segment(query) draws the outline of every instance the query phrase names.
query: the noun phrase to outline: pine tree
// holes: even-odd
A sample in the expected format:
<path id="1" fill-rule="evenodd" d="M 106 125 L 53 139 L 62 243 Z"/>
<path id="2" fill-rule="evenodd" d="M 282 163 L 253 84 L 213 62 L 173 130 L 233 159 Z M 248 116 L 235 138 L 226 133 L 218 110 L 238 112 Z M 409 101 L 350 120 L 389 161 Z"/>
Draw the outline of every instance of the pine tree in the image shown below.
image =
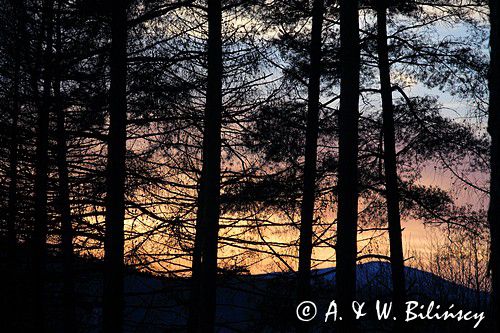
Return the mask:
<path id="1" fill-rule="evenodd" d="M 208 0 L 207 6 L 208 24 L 207 59 L 207 85 L 203 137 L 203 163 L 199 187 L 198 208 L 196 223 L 196 233 L 192 275 L 193 283 L 193 303 L 190 314 L 190 332 L 211 332 L 215 331 L 217 259 L 218 238 L 220 210 L 221 156 L 222 95 L 222 77 L 223 73 L 222 56 L 222 3 L 217 0 Z"/>
<path id="2" fill-rule="evenodd" d="M 500 290 L 500 259 L 499 254 L 500 248 L 500 207 L 499 203 L 500 197 L 500 112 L 500 53 L 499 39 L 500 37 L 499 12 L 499 5 L 497 0 L 489 0 L 490 14 L 490 57 L 489 80 L 489 91 L 488 130 L 491 138 L 490 159 L 491 174 L 490 175 L 490 200 L 488 212 L 488 219 L 490 227 L 490 250 L 491 252 L 490 265 L 492 284 L 492 292 L 493 314 L 497 321 L 500 314 L 499 296 Z M 500 325 L 495 323 L 495 330 L 497 333 L 500 329 Z"/>
<path id="3" fill-rule="evenodd" d="M 305 155 L 303 178 L 303 190 L 301 210 L 298 279 L 298 301 L 308 300 L 310 296 L 311 262 L 311 258 L 313 246 L 313 228 L 316 184 L 317 166 L 317 146 L 319 127 L 321 64 L 323 18 L 324 12 L 324 0 L 314 0 L 312 8 L 312 22 L 310 46 L 310 68 L 308 86 L 308 102 L 306 132 Z M 305 327 L 299 327 L 300 330 L 306 331 Z"/>
<path id="4" fill-rule="evenodd" d="M 105 252 L 104 261 L 105 265 L 103 299 L 103 333 L 123 332 L 124 298 L 124 229 L 125 207 L 125 184 L 126 172 L 125 167 L 126 145 L 127 100 L 126 93 L 127 65 L 127 6 L 126 1 L 114 0 L 110 1 L 111 9 L 111 34 L 109 111 L 110 115 L 108 141 L 108 155 L 107 160 L 105 240 L 104 244 Z"/>
<path id="5" fill-rule="evenodd" d="M 338 120 L 339 136 L 338 202 L 337 213 L 337 242 L 335 247 L 336 253 L 336 284 L 339 312 L 344 320 L 338 322 L 340 331 L 350 331 L 354 330 L 353 314 L 350 310 L 351 302 L 355 300 L 356 288 L 357 231 L 358 205 L 358 138 L 360 58 L 358 1 L 342 0 L 340 4 L 340 37 L 341 41 L 340 52 L 341 73 L 340 94 L 340 104 Z"/>
<path id="6" fill-rule="evenodd" d="M 406 291 L 405 282 L 401 224 L 400 219 L 398 179 L 397 170 L 395 128 L 390 71 L 389 55 L 387 41 L 387 4 L 386 0 L 378 0 L 376 9 L 377 15 L 377 43 L 378 63 L 380 75 L 380 88 L 382 100 L 382 108 L 384 151 L 384 161 L 385 193 L 387 208 L 387 219 L 389 232 L 390 254 L 393 288 L 393 304 L 395 317 L 402 321 L 403 317 L 404 306 Z"/>

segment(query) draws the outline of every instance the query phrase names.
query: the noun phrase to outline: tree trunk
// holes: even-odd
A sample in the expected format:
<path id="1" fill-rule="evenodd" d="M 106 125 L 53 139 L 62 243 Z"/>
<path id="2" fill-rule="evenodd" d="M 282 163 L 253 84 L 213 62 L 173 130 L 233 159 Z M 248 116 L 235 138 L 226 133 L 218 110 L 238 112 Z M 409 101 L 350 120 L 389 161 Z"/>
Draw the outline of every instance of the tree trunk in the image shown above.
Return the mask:
<path id="1" fill-rule="evenodd" d="M 207 50 L 208 66 L 206 101 L 204 120 L 203 145 L 203 158 L 202 173 L 200 183 L 196 237 L 195 251 L 198 247 L 198 258 L 194 258 L 193 267 L 193 280 L 196 284 L 193 289 L 193 299 L 198 305 L 191 307 L 189 331 L 204 333 L 213 332 L 215 328 L 216 301 L 217 252 L 220 209 L 221 157 L 221 129 L 222 107 L 222 77 L 223 73 L 222 56 L 222 9 L 221 2 L 217 0 L 208 0 L 207 12 L 208 16 L 208 46 Z"/>
<path id="2" fill-rule="evenodd" d="M 4 283 L 5 297 L 5 310 L 3 314 L 8 330 L 14 331 L 17 320 L 17 296 L 16 298 L 18 265 L 17 260 L 17 231 L 16 224 L 18 205 L 18 148 L 19 144 L 18 131 L 18 122 L 21 109 L 20 95 L 21 55 L 21 39 L 23 34 L 22 21 L 23 5 L 22 1 L 10 1 L 14 11 L 13 13 L 16 21 L 16 33 L 14 45 L 14 57 L 12 95 L 12 104 L 10 110 L 11 123 L 10 130 L 9 164 L 8 175 L 9 182 L 8 191 L 6 236 L 7 252 L 6 268 L 8 269 L 7 283 Z"/>
<path id="3" fill-rule="evenodd" d="M 355 299 L 356 289 L 357 226 L 358 210 L 358 173 L 357 169 L 358 147 L 359 88 L 360 55 L 358 11 L 358 1 L 340 0 L 340 31 L 341 47 L 340 51 L 341 73 L 341 91 L 339 115 L 339 154 L 337 232 L 336 255 L 336 284 L 339 312 L 343 319 L 337 322 L 341 332 L 353 331 L 355 327 L 350 303 Z"/>
<path id="4" fill-rule="evenodd" d="M 379 0 L 377 3 L 377 41 L 378 61 L 380 76 L 382 104 L 383 131 L 384 145 L 384 161 L 386 192 L 387 213 L 389 234 L 391 267 L 393 287 L 393 306 L 395 315 L 398 320 L 398 324 L 402 323 L 406 294 L 404 268 L 404 260 L 402 242 L 402 236 L 399 205 L 399 195 L 397 171 L 396 150 L 395 136 L 394 113 L 392 99 L 392 92 L 390 74 L 390 67 L 388 55 L 387 32 L 387 18 L 386 14 L 387 8 L 386 0 Z"/>
<path id="5" fill-rule="evenodd" d="M 488 212 L 488 219 L 490 227 L 490 267 L 492 279 L 492 298 L 493 312 L 492 317 L 498 321 L 500 317 L 500 303 L 499 299 L 500 287 L 500 258 L 499 254 L 500 248 L 500 154 L 500 81 L 500 60 L 499 37 L 500 29 L 498 20 L 499 10 L 498 0 L 489 0 L 491 32 L 490 33 L 490 58 L 489 81 L 489 108 L 488 131 L 491 137 L 490 160 L 491 173 L 490 178 L 490 200 Z M 497 321 L 494 330 L 500 332 L 500 326 Z"/>
<path id="6" fill-rule="evenodd" d="M 65 125 L 65 113 L 61 98 L 61 85 L 59 64 L 61 63 L 61 33 L 59 25 L 56 34 L 56 58 L 54 84 L 54 105 L 56 116 L 56 133 L 57 149 L 56 154 L 58 177 L 59 192 L 58 201 L 58 209 L 61 221 L 61 245 L 63 260 L 63 326 L 65 332 L 75 332 L 74 315 L 75 300 L 74 287 L 73 260 L 73 232 L 71 212 L 68 169 L 67 154 L 67 137 Z M 60 7 L 57 16 L 57 22 L 60 22 Z"/>
<path id="7" fill-rule="evenodd" d="M 108 141 L 107 180 L 106 212 L 105 223 L 105 257 L 103 301 L 103 333 L 109 333 L 123 332 L 124 294 L 124 223 L 125 209 L 124 202 L 125 180 L 126 130 L 126 73 L 127 69 L 126 60 L 127 34 L 127 7 L 125 1 L 113 0 L 111 4 L 111 39 L 112 37 L 110 60 L 110 103 L 109 107 L 110 117 Z"/>
<path id="8" fill-rule="evenodd" d="M 5 323 L 13 325 L 8 329 L 14 330 L 16 313 L 17 301 L 16 293 L 17 285 L 17 273 L 18 269 L 17 260 L 17 233 L 16 222 L 18 206 L 17 186 L 18 182 L 18 147 L 19 145 L 17 132 L 18 130 L 18 120 L 20 111 L 19 94 L 19 62 L 16 60 L 14 75 L 13 94 L 11 113 L 10 141 L 9 154 L 9 164 L 8 177 L 9 181 L 7 211 L 7 256 L 6 267 L 8 274 L 7 279 L 9 280 L 2 286 L 5 292 L 4 304 L 5 308 Z"/>
<path id="9" fill-rule="evenodd" d="M 47 252 L 46 242 L 48 225 L 47 206 L 48 174 L 48 142 L 49 120 L 52 100 L 51 91 L 53 69 L 52 64 L 53 30 L 53 8 L 54 4 L 53 0 L 47 0 L 43 2 L 43 11 L 42 15 L 45 46 L 45 50 L 43 54 L 43 85 L 42 100 L 38 107 L 38 114 L 36 140 L 36 159 L 35 166 L 34 205 L 35 210 L 32 246 L 33 272 L 32 276 L 34 291 L 34 324 L 38 331 L 44 332 L 46 330 L 45 321 L 45 272 Z"/>
<path id="10" fill-rule="evenodd" d="M 300 242 L 299 247 L 298 288 L 297 290 L 298 302 L 310 299 L 310 293 L 311 263 L 314 213 L 317 166 L 317 148 L 318 132 L 320 87 L 321 69 L 322 28 L 323 24 L 324 0 L 314 0 L 312 11 L 312 25 L 310 47 L 310 67 L 308 87 L 308 106 L 306 132 L 305 154 L 303 182 L 303 195 L 301 209 Z M 305 325 L 299 325 L 298 331 L 306 331 Z"/>

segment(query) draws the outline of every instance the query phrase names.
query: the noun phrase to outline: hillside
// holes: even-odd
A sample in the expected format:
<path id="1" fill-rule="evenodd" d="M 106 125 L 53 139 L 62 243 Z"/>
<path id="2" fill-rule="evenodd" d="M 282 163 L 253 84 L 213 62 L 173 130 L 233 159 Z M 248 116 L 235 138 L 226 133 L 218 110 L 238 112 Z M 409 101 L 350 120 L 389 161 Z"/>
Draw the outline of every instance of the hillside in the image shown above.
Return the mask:
<path id="1" fill-rule="evenodd" d="M 259 275 L 222 275 L 219 281 L 217 319 L 220 332 L 287 332 L 293 329 L 295 321 L 295 307 L 298 303 L 294 299 L 294 275 L 290 273 L 272 273 Z M 170 279 L 137 272 L 129 271 L 126 278 L 126 332 L 184 332 L 189 296 L 189 281 L 185 279 Z M 412 268 L 405 268 L 408 282 L 409 299 L 424 302 L 434 301 L 440 304 L 453 303 L 467 309 L 484 309 L 488 299 L 487 295 L 450 282 L 430 273 Z M 82 325 L 82 332 L 89 333 L 98 332 L 101 310 L 99 300 L 101 289 L 101 276 L 93 269 L 88 269 L 79 276 L 78 291 L 79 319 Z M 390 266 L 386 263 L 372 262 L 359 265 L 357 269 L 358 300 L 367 302 L 367 307 L 371 307 L 376 299 L 389 300 L 390 284 Z M 335 270 L 331 269 L 314 270 L 313 298 L 320 312 L 326 310 L 330 301 L 334 299 L 335 291 Z M 325 324 L 320 316 L 310 323 L 319 331 L 331 329 L 332 322 Z M 377 328 L 382 329 L 389 324 L 367 320 L 359 323 L 371 329 Z M 60 309 L 57 302 L 52 302 L 51 315 L 57 318 Z M 56 320 L 52 320 L 52 332 L 58 332 L 61 324 Z M 459 331 L 467 331 L 473 326 L 468 323 L 461 325 Z M 447 331 L 434 323 L 436 333 Z M 56 291 L 60 288 L 54 283 L 51 288 Z M 456 327 L 449 330 L 456 332 Z M 427 324 L 423 322 L 415 324 Z"/>

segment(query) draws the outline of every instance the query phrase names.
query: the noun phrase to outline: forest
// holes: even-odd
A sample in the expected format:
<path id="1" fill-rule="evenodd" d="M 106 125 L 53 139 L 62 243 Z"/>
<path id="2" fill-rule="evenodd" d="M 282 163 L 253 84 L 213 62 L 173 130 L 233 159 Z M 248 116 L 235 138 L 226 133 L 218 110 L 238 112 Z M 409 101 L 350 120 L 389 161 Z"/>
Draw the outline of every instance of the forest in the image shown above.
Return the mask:
<path id="1" fill-rule="evenodd" d="M 478 331 L 500 332 L 500 164 L 500 1 L 491 0 L 0 0 L 0 271 L 2 277 L 0 327 L 2 332 L 82 333 L 169 332 L 471 332 L 475 323 L 432 320 L 405 322 L 406 301 L 435 302 L 487 314 Z M 380 321 L 370 316 L 360 321 L 351 310 L 353 300 L 373 304 L 378 300 L 392 301 L 391 320 Z M 315 301 L 320 311 L 313 321 L 300 320 L 298 305 L 304 301 Z M 343 320 L 326 322 L 321 316 L 334 298 Z"/>

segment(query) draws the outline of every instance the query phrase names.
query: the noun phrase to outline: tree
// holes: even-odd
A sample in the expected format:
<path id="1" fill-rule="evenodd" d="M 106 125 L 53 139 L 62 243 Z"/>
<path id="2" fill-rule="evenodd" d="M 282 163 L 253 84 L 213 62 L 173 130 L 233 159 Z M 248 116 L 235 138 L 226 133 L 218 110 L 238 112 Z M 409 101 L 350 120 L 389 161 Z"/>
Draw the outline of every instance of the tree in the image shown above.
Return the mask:
<path id="1" fill-rule="evenodd" d="M 403 319 L 404 304 L 406 294 L 401 224 L 400 220 L 399 197 L 396 152 L 396 146 L 394 116 L 390 70 L 389 55 L 387 41 L 387 7 L 388 5 L 386 0 L 378 0 L 376 8 L 377 16 L 377 43 L 378 63 L 380 75 L 380 88 L 382 100 L 382 108 L 384 151 L 383 157 L 384 161 L 385 189 L 386 202 L 387 206 L 387 219 L 389 232 L 390 254 L 393 288 L 393 301 L 395 317 L 399 319 L 399 324 Z"/>
<path id="2" fill-rule="evenodd" d="M 10 268 L 5 285 L 5 295 L 4 312 L 7 329 L 14 330 L 17 320 L 17 301 L 16 292 L 18 267 L 17 258 L 17 241 L 18 235 L 16 222 L 18 215 L 18 202 L 19 200 L 18 190 L 19 145 L 19 119 L 21 114 L 22 72 L 22 60 L 24 48 L 25 27 L 23 22 L 24 16 L 24 1 L 9 1 L 6 5 L 11 10 L 7 13 L 13 14 L 14 22 L 10 29 L 5 29 L 11 33 L 11 43 L 9 48 L 12 58 L 12 86 L 10 90 L 11 103 L 9 103 L 9 114 L 10 118 L 9 135 L 9 163 L 7 176 L 9 180 L 7 202 L 6 233 L 6 267 Z"/>
<path id="3" fill-rule="evenodd" d="M 125 183 L 126 128 L 127 116 L 126 81 L 127 67 L 127 5 L 125 1 L 111 0 L 109 4 L 111 9 L 111 40 L 110 63 L 109 126 L 106 189 L 106 201 L 105 240 L 104 245 L 105 251 L 104 260 L 105 264 L 103 298 L 103 333 L 123 332 L 124 294 L 124 251 Z"/>
<path id="4" fill-rule="evenodd" d="M 42 38 L 46 45 L 42 56 L 43 70 L 42 74 L 43 88 L 41 100 L 37 106 L 38 110 L 36 149 L 35 180 L 34 188 L 35 212 L 32 245 L 33 275 L 32 275 L 34 291 L 34 308 L 35 324 L 38 329 L 44 332 L 46 328 L 45 318 L 45 274 L 47 255 L 46 238 L 47 240 L 48 218 L 47 196 L 48 194 L 48 173 L 49 169 L 48 162 L 49 134 L 49 115 L 51 111 L 52 95 L 51 89 L 53 76 L 52 57 L 54 21 L 54 0 L 44 0 L 42 6 L 42 23 L 43 31 Z M 38 90 L 37 83 L 38 79 L 34 76 L 34 90 Z"/>
<path id="5" fill-rule="evenodd" d="M 305 156 L 302 188 L 303 188 L 301 211 L 299 254 L 298 283 L 298 302 L 309 299 L 310 294 L 311 262 L 311 257 L 313 245 L 313 227 L 316 185 L 317 164 L 317 146 L 319 126 L 320 91 L 322 34 L 324 4 L 324 0 L 314 0 L 312 10 L 312 23 L 309 56 L 310 54 L 310 66 L 308 88 L 308 102 L 305 151 Z"/>
<path id="6" fill-rule="evenodd" d="M 190 314 L 190 332 L 213 332 L 215 328 L 216 302 L 217 252 L 220 210 L 221 154 L 222 99 L 222 77 L 223 73 L 222 56 L 222 6 L 219 0 L 208 0 L 207 6 L 208 24 L 207 61 L 208 66 L 206 100 L 204 117 L 203 146 L 203 163 L 198 196 L 198 210 L 196 222 L 196 232 L 193 259 L 193 269 L 192 273 L 193 287 L 192 306 Z"/>
<path id="7" fill-rule="evenodd" d="M 56 153 L 58 180 L 58 208 L 61 221 L 61 242 L 63 261 L 63 316 L 64 330 L 67 332 L 75 331 L 76 327 L 75 322 L 75 294 L 74 289 L 75 281 L 73 269 L 74 253 L 73 244 L 74 234 L 72 222 L 70 199 L 69 176 L 67 154 L 67 140 L 65 111 L 62 99 L 61 84 L 61 50 L 62 46 L 61 35 L 61 19 L 62 5 L 61 0 L 57 2 L 56 28 L 54 78 L 53 88 L 54 94 L 54 101 L 53 105 L 56 118 Z"/>
<path id="8" fill-rule="evenodd" d="M 499 202 L 500 196 L 500 109 L 500 39 L 499 5 L 497 0 L 489 0 L 490 16 L 490 65 L 488 77 L 489 81 L 489 90 L 488 131 L 491 137 L 490 160 L 491 173 L 490 176 L 490 200 L 488 212 L 488 220 L 490 227 L 490 265 L 492 285 L 493 316 L 498 320 L 500 313 L 499 297 L 500 289 L 500 206 Z M 496 324 L 496 331 L 500 330 L 500 325 Z"/>
<path id="9" fill-rule="evenodd" d="M 339 136 L 338 202 L 337 215 L 336 271 L 336 283 L 339 312 L 344 319 L 338 323 L 341 331 L 352 330 L 354 326 L 352 312 L 350 311 L 351 303 L 355 298 L 356 287 L 357 227 L 358 205 L 358 137 L 360 57 L 358 10 L 358 1 L 341 0 L 340 5 L 340 37 L 341 41 L 340 54 L 341 69 L 340 98 L 340 105 L 338 118 Z"/>

